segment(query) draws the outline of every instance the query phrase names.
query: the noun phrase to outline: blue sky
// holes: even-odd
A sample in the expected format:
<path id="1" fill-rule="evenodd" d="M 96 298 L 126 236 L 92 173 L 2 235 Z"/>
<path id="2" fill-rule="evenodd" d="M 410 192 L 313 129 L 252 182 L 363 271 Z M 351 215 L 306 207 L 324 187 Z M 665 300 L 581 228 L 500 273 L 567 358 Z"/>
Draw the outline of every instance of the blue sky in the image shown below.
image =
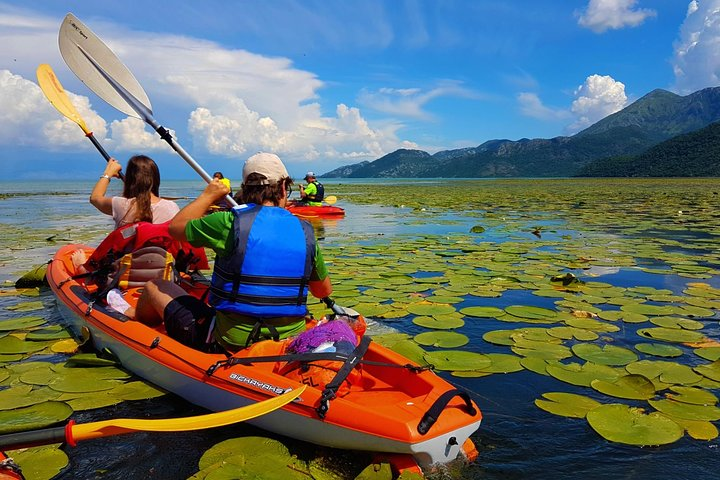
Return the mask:
<path id="1" fill-rule="evenodd" d="M 126 117 L 97 97 L 66 67 L 57 47 L 57 32 L 66 13 L 72 12 L 110 46 L 137 78 L 150 98 L 156 120 L 174 132 L 180 144 L 208 171 L 222 170 L 231 180 L 238 177 L 244 159 L 261 150 L 279 154 L 295 177 L 310 169 L 320 174 L 342 165 L 376 159 L 399 148 L 416 148 L 430 152 L 474 146 L 493 139 L 548 138 L 575 133 L 659 87 L 683 95 L 720 83 L 720 0 L 353 0 L 175 1 L 167 2 L 0 1 L 0 179 L 92 179 L 103 170 L 102 160 L 77 125 L 62 117 L 46 100 L 36 83 L 35 70 L 40 63 L 50 63 L 83 118 L 107 150 L 122 162 L 137 152 L 157 159 L 164 179 L 191 179 L 196 174 L 140 120 Z"/>

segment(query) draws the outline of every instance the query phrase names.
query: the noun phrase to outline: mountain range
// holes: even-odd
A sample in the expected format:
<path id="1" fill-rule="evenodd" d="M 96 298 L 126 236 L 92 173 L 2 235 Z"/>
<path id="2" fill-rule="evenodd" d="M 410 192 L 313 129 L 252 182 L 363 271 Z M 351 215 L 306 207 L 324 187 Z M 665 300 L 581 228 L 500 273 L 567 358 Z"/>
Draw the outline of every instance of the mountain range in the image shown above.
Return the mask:
<path id="1" fill-rule="evenodd" d="M 653 147 L 666 141 L 704 128 L 720 119 L 720 87 L 711 87 L 683 96 L 661 89 L 656 89 L 623 109 L 608 116 L 573 136 L 561 136 L 549 139 L 521 139 L 516 141 L 501 139 L 487 141 L 476 147 L 440 151 L 432 155 L 422 150 L 399 149 L 378 159 L 340 167 L 320 176 L 326 178 L 436 178 L 533 177 L 567 177 L 579 175 L 592 176 L 606 160 L 616 166 L 620 158 L 626 167 L 634 162 L 636 157 L 647 152 Z M 652 163 L 652 155 L 642 161 Z"/>

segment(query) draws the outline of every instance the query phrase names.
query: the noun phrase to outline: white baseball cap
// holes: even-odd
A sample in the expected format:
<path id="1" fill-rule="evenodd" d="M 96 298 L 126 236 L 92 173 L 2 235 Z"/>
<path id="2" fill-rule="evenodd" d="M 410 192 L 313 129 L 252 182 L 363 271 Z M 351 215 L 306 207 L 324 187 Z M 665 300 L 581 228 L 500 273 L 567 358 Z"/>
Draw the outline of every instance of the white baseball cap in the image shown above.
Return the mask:
<path id="1" fill-rule="evenodd" d="M 247 159 L 243 168 L 243 184 L 248 185 L 273 185 L 278 183 L 281 179 L 289 177 L 286 168 L 278 156 L 274 154 L 261 152 L 254 155 Z M 246 178 L 253 173 L 257 173 L 265 177 L 265 179 L 248 183 Z"/>

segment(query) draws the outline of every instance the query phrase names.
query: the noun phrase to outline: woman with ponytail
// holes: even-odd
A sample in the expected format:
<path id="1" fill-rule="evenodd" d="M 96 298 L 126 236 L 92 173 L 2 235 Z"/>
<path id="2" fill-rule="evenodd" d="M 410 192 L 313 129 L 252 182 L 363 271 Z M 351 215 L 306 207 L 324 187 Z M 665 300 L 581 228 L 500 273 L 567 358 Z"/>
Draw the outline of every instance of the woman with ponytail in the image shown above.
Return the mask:
<path id="1" fill-rule="evenodd" d="M 116 228 L 129 224 L 141 221 L 158 224 L 171 220 L 180 209 L 174 201 L 162 199 L 159 195 L 160 176 L 158 167 L 152 159 L 143 155 L 137 155 L 130 158 L 125 173 L 125 181 L 122 196 L 109 197 L 105 195 L 111 179 L 118 176 L 122 168 L 119 162 L 114 159 L 108 161 L 105 171 L 100 177 L 93 190 L 90 197 L 90 203 L 101 212 L 112 216 L 115 223 Z"/>

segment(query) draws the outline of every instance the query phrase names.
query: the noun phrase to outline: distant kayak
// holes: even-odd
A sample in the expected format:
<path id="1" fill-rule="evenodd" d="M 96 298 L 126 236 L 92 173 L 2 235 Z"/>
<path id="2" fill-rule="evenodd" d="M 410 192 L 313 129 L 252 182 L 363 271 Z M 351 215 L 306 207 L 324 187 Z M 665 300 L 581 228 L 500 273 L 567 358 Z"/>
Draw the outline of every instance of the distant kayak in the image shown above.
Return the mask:
<path id="1" fill-rule="evenodd" d="M 301 217 L 337 217 L 346 215 L 344 209 L 339 207 L 330 205 L 314 206 L 308 206 L 293 204 L 286 206 L 286 209 L 295 215 Z"/>

